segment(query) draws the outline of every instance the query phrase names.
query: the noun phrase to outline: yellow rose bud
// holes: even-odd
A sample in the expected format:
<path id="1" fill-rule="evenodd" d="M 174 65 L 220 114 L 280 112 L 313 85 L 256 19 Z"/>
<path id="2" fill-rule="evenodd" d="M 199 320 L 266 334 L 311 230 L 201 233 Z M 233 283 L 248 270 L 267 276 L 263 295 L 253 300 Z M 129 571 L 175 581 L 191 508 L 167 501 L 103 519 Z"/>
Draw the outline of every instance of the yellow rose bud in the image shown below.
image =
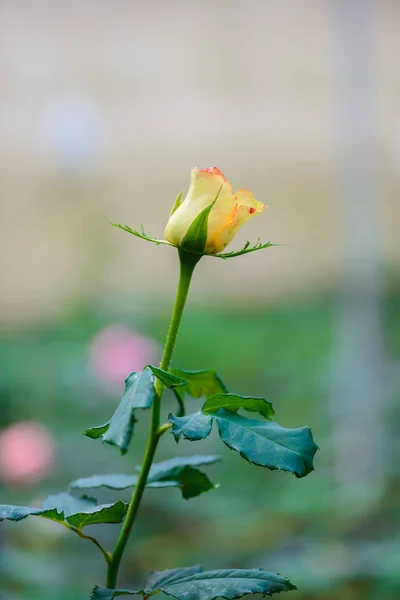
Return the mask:
<path id="1" fill-rule="evenodd" d="M 165 230 L 165 237 L 172 244 L 179 247 L 190 226 L 199 214 L 218 197 L 209 214 L 205 254 L 216 254 L 222 251 L 233 238 L 240 227 L 251 217 L 261 212 L 265 207 L 262 203 L 258 202 L 248 190 L 242 189 L 233 194 L 231 185 L 217 167 L 205 169 L 192 169 L 190 187 L 184 200 L 170 217 Z"/>

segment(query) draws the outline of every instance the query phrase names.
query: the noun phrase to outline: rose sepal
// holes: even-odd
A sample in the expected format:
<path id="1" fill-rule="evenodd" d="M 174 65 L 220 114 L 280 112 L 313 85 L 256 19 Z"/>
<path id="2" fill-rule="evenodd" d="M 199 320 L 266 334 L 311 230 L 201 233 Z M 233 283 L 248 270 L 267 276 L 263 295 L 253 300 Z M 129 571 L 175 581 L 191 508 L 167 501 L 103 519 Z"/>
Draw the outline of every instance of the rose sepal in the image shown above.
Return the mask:
<path id="1" fill-rule="evenodd" d="M 222 188 L 221 186 L 214 200 L 198 214 L 189 227 L 180 244 L 180 248 L 186 252 L 192 253 L 203 256 L 205 253 L 208 231 L 208 222 L 210 213 L 217 200 Z"/>
<path id="2" fill-rule="evenodd" d="M 272 247 L 280 246 L 282 244 L 274 244 L 270 242 L 263 243 L 258 239 L 257 242 L 252 246 L 250 241 L 246 241 L 245 245 L 241 250 L 228 252 L 229 253 L 207 254 L 200 254 L 199 259 L 202 255 L 225 259 L 238 257 L 255 251 Z M 131 234 L 146 241 L 154 243 L 157 245 L 169 245 L 170 247 L 179 248 L 166 240 L 164 240 L 152 237 L 146 234 L 142 226 L 141 232 L 134 230 L 128 226 L 117 223 L 113 223 L 109 221 L 111 225 Z M 210 209 L 211 205 L 204 210 Z"/>
<path id="3" fill-rule="evenodd" d="M 108 221 L 111 225 L 129 233 L 137 237 L 146 241 L 154 243 L 158 245 L 168 245 L 172 247 L 176 247 L 168 241 L 152 237 L 146 234 L 144 230 L 143 225 L 141 225 L 141 232 L 134 230 L 127 225 L 123 225 L 118 223 L 114 223 L 110 221 Z"/>

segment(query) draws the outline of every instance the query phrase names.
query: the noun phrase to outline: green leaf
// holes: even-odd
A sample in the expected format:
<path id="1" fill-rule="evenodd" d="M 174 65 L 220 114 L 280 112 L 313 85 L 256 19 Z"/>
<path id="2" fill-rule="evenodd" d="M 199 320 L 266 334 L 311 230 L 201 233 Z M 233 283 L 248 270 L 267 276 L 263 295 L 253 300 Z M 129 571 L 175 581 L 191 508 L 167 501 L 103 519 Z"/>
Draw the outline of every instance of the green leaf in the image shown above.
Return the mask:
<path id="1" fill-rule="evenodd" d="M 129 226 L 116 223 L 109 222 L 111 225 L 129 233 L 137 237 L 146 241 L 154 243 L 157 245 L 163 244 L 164 245 L 169 245 L 175 248 L 175 246 L 166 240 L 162 240 L 148 236 L 144 231 L 142 226 L 142 233 L 137 231 L 130 228 Z"/>
<path id="2" fill-rule="evenodd" d="M 70 525 L 78 529 L 81 529 L 87 525 L 98 524 L 106 524 L 121 523 L 125 515 L 127 509 L 127 505 L 121 501 L 116 501 L 118 502 L 108 504 L 95 506 L 90 509 L 71 515 L 66 519 Z"/>
<path id="3" fill-rule="evenodd" d="M 169 480 L 169 479 L 150 482 L 147 487 L 159 488 L 172 487 L 179 487 L 182 493 L 182 497 L 186 500 L 195 497 L 216 487 L 210 480 L 207 475 L 198 469 L 188 466 L 181 468 L 177 473 L 174 480 Z"/>
<path id="4" fill-rule="evenodd" d="M 58 514 L 56 510 L 49 510 L 37 509 L 30 507 L 21 506 L 5 505 L 0 505 L 0 521 L 7 520 L 13 521 L 17 522 L 31 515 L 36 516 L 40 516 L 48 518 L 52 520 L 59 521 L 64 521 L 64 514 Z"/>
<path id="5" fill-rule="evenodd" d="M 271 403 L 260 397 L 240 396 L 235 394 L 227 393 L 225 394 L 217 394 L 208 399 L 202 407 L 202 411 L 205 413 L 212 413 L 223 408 L 236 413 L 240 409 L 242 408 L 248 411 L 257 412 L 267 419 L 272 420 L 274 416 L 275 412 Z"/>
<path id="6" fill-rule="evenodd" d="M 178 600 L 214 600 L 219 597 L 229 600 L 234 600 L 248 594 L 262 594 L 263 596 L 298 589 L 288 579 L 275 573 L 267 572 L 261 569 L 227 569 L 203 572 L 201 566 L 197 566 L 151 573 L 146 582 L 144 589 L 136 591 L 125 589 L 114 590 L 95 587 L 92 593 L 91 600 L 113 600 L 116 596 L 140 594 L 146 597 L 161 592 L 174 597 Z"/>
<path id="7" fill-rule="evenodd" d="M 189 440 L 194 441 L 206 438 L 210 434 L 212 426 L 212 419 L 209 415 L 205 415 L 200 411 L 183 417 L 175 417 L 174 415 L 170 414 L 168 418 L 172 425 L 172 432 L 177 443 L 183 433 L 184 438 Z"/>
<path id="8" fill-rule="evenodd" d="M 84 432 L 84 435 L 93 439 L 97 439 L 101 437 L 106 432 L 107 432 L 110 426 L 110 421 L 103 425 L 90 428 Z"/>
<path id="9" fill-rule="evenodd" d="M 98 475 L 93 475 L 88 477 L 77 479 L 70 484 L 70 489 L 77 489 L 81 490 L 98 488 L 103 487 L 114 490 L 123 490 L 137 485 L 138 475 L 114 474 L 100 474 Z"/>
<path id="10" fill-rule="evenodd" d="M 123 519 L 128 506 L 121 501 L 109 504 L 98 505 L 96 499 L 85 496 L 77 498 L 67 492 L 63 492 L 56 495 L 49 496 L 43 503 L 43 508 L 46 512 L 54 510 L 63 515 L 65 521 L 77 529 L 81 529 L 85 526 L 92 524 L 105 523 L 120 523 Z M 45 518 L 50 518 L 48 514 L 42 514 Z"/>
<path id="11" fill-rule="evenodd" d="M 5 519 L 14 521 L 18 521 L 31 515 L 37 516 L 59 522 L 64 522 L 78 529 L 82 529 L 85 526 L 98 523 L 118 523 L 122 521 L 126 511 L 127 505 L 120 501 L 112 504 L 98 505 L 95 499 L 86 497 L 77 498 L 66 492 L 51 496 L 44 501 L 41 509 L 17 506 L 0 505 L 0 521 Z"/>
<path id="12" fill-rule="evenodd" d="M 186 393 L 195 398 L 199 398 L 203 397 L 209 398 L 215 394 L 228 392 L 227 388 L 217 374 L 215 370 L 185 370 L 171 369 L 171 373 L 180 378 L 186 381 L 187 385 L 183 388 L 175 391 L 183 396 Z"/>
<path id="13" fill-rule="evenodd" d="M 259 250 L 277 246 L 281 244 L 273 244 L 269 242 L 262 244 L 259 239 L 256 244 L 252 247 L 249 241 L 247 241 L 242 249 L 238 251 L 234 251 L 226 253 L 217 254 L 211 255 L 219 258 L 226 259 L 239 256 Z"/>
<path id="14" fill-rule="evenodd" d="M 311 431 L 308 427 L 296 429 L 286 429 L 273 422 L 264 422 L 250 419 L 224 409 L 221 409 L 212 415 L 217 423 L 220 437 L 228 447 L 239 452 L 249 462 L 274 470 L 290 471 L 298 477 L 303 477 L 314 469 L 313 458 L 318 448 L 313 439 Z"/>
<path id="15" fill-rule="evenodd" d="M 196 467 L 212 464 L 221 459 L 217 456 L 192 456 L 190 457 L 179 457 L 153 464 L 150 471 L 147 483 L 147 487 L 179 487 L 184 498 L 187 499 L 194 497 L 215 487 L 204 473 Z M 119 490 L 135 486 L 138 479 L 138 475 L 110 474 L 108 475 L 96 475 L 86 478 L 79 479 L 71 483 L 70 487 L 74 489 L 91 489 L 101 487 L 106 487 L 110 489 Z M 141 467 L 135 467 L 139 471 Z"/>
<path id="16" fill-rule="evenodd" d="M 184 379 L 177 376 L 169 372 L 153 366 L 149 364 L 148 366 L 156 377 L 162 381 L 166 387 L 170 389 L 178 387 L 186 386 L 186 382 Z"/>
<path id="17" fill-rule="evenodd" d="M 176 457 L 153 464 L 150 471 L 150 479 L 158 478 L 166 473 L 173 473 L 175 469 L 187 466 L 191 466 L 194 467 L 210 465 L 220 461 L 221 457 L 217 455 L 194 455 L 190 456 Z M 142 468 L 138 466 L 135 470 L 139 470 Z"/>
<path id="18" fill-rule="evenodd" d="M 103 441 L 111 445 L 114 445 L 120 448 L 122 454 L 126 453 L 133 434 L 134 424 L 136 421 L 134 414 L 134 410 L 139 408 L 143 409 L 150 408 L 154 399 L 154 376 L 150 368 L 146 367 L 143 372 L 135 373 L 131 373 L 125 381 L 126 385 L 125 390 L 120 403 L 110 421 L 103 425 L 91 428 L 85 431 L 85 435 L 95 439 L 102 437 Z"/>
<path id="19" fill-rule="evenodd" d="M 43 502 L 42 507 L 43 509 L 50 510 L 55 509 L 59 514 L 63 514 L 65 519 L 71 516 L 88 510 L 91 511 L 97 504 L 96 499 L 86 496 L 77 497 L 67 492 L 62 492 L 57 494 L 48 496 Z"/>
<path id="20" fill-rule="evenodd" d="M 222 185 L 213 202 L 199 213 L 189 227 L 181 242 L 180 246 L 184 251 L 201 255 L 203 255 L 206 246 L 208 230 L 208 221 L 210 212 L 217 200 L 222 188 Z"/>
<path id="21" fill-rule="evenodd" d="M 227 569 L 202 572 L 200 566 L 187 569 L 179 569 L 151 574 L 147 582 L 143 593 L 147 595 L 159 590 L 180 600 L 214 600 L 219 597 L 229 600 L 233 600 L 249 594 L 273 595 L 271 594 L 297 589 L 288 579 L 277 574 L 264 571 L 260 569 Z"/>
<path id="22" fill-rule="evenodd" d="M 167 585 L 186 577 L 201 573 L 204 569 L 199 565 L 194 565 L 196 566 L 165 570 L 158 572 L 151 572 L 147 579 L 143 593 L 147 595 L 163 589 Z"/>
<path id="23" fill-rule="evenodd" d="M 215 487 L 204 473 L 196 467 L 212 464 L 220 460 L 220 456 L 192 456 L 190 457 L 178 457 L 157 463 L 153 464 L 150 471 L 147 486 L 152 487 L 166 487 L 172 485 L 181 489 L 183 498 L 187 499 L 195 497 L 214 488 Z"/>

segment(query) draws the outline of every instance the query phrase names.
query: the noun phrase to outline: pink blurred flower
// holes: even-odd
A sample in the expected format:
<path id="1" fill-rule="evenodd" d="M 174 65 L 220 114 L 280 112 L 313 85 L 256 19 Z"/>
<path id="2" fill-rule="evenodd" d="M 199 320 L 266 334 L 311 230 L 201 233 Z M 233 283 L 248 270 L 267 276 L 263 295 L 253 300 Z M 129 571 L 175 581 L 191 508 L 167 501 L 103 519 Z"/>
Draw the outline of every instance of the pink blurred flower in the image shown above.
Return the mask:
<path id="1" fill-rule="evenodd" d="M 46 477 L 53 467 L 56 452 L 54 440 L 49 432 L 40 424 L 33 421 L 20 421 L 9 426 L 0 432 L 0 478 L 8 487 L 25 487 L 36 483 Z"/>
<path id="2" fill-rule="evenodd" d="M 158 351 L 157 344 L 152 340 L 128 329 L 119 325 L 112 325 L 104 328 L 96 335 L 92 341 L 90 351 L 92 368 L 97 376 L 110 383 L 121 383 L 132 371 L 140 371 L 148 364 L 154 364 L 157 360 Z"/>

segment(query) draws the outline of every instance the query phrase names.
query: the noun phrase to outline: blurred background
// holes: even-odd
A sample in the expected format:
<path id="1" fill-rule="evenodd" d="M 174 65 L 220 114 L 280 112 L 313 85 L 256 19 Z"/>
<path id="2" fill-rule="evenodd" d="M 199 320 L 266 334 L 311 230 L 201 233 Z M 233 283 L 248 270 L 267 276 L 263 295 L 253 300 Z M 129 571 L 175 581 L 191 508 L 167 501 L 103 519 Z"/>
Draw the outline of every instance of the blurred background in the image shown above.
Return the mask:
<path id="1" fill-rule="evenodd" d="M 219 166 L 235 189 L 247 186 L 269 209 L 246 225 L 228 249 L 238 249 L 247 239 L 269 241 L 284 245 L 225 262 L 206 257 L 198 266 L 173 363 L 187 369 L 215 368 L 233 392 L 262 395 L 274 403 L 279 424 L 289 427 L 310 425 L 320 448 L 314 473 L 302 479 L 250 465 L 221 444 L 216 434 L 198 445 L 164 438 L 157 458 L 190 453 L 220 453 L 225 461 L 208 472 L 220 488 L 184 503 L 177 490 L 147 490 L 121 575 L 121 585 L 139 584 L 147 571 L 201 563 L 205 568 L 260 567 L 285 574 L 298 585 L 297 600 L 396 600 L 400 593 L 400 446 L 399 442 L 400 286 L 400 74 L 398 65 L 400 4 L 394 0 L 203 0 L 198 2 L 139 0 L 69 2 L 0 0 L 1 107 L 0 128 L 1 207 L 0 232 L 0 503 L 34 505 L 49 494 L 66 489 L 70 480 L 97 472 L 129 472 L 141 461 L 149 417 L 143 413 L 129 456 L 81 435 L 86 428 L 107 421 L 119 401 L 127 374 L 159 359 L 168 323 L 177 277 L 177 255 L 172 249 L 150 245 L 110 226 L 105 218 L 161 236 L 172 204 L 193 167 Z M 33 518 L 18 524 L 3 522 L 0 528 L 0 596 L 6 600 L 82 600 L 95 583 L 103 585 L 104 567 L 98 549 L 51 522 Z M 111 549 L 119 528 L 106 525 L 87 529 Z M 174 399 L 165 397 L 165 413 L 175 408 Z M 115 495 L 100 493 L 99 500 L 110 501 Z"/>

